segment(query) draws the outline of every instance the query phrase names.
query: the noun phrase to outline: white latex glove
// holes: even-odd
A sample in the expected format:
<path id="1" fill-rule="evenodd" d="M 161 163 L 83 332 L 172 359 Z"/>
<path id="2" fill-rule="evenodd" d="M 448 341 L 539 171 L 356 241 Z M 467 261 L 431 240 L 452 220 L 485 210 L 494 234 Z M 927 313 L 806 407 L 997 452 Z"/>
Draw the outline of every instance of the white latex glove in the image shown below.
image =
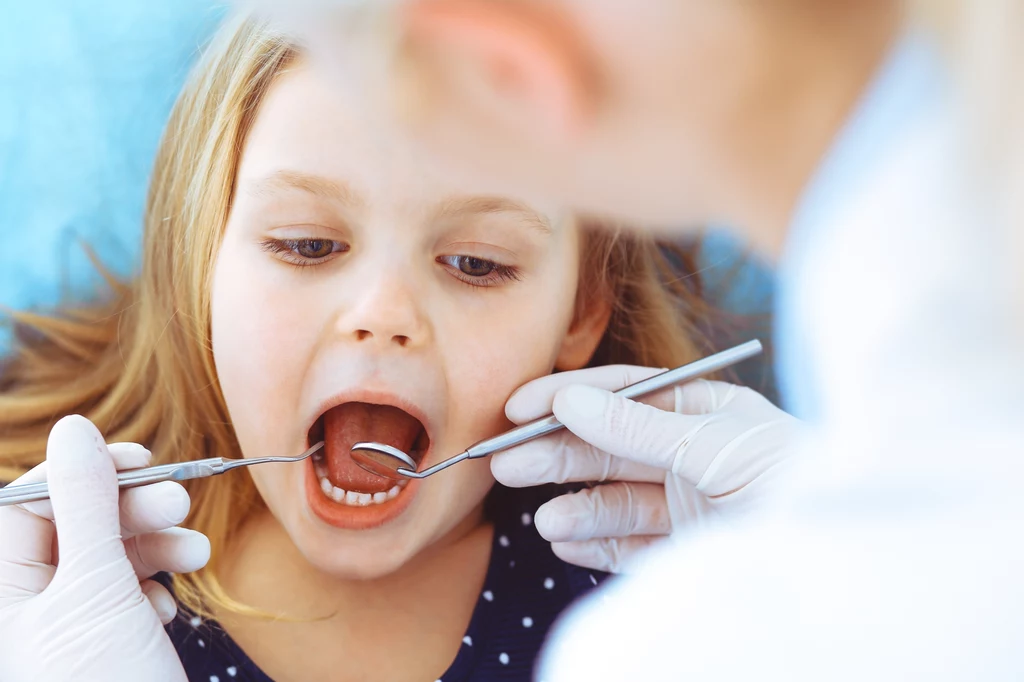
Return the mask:
<path id="1" fill-rule="evenodd" d="M 769 495 L 785 460 L 797 452 L 803 424 L 751 389 L 720 382 L 700 380 L 644 398 L 646 404 L 613 396 L 611 392 L 664 370 L 630 366 L 608 366 L 546 376 L 521 387 L 507 402 L 506 413 L 511 422 L 524 423 L 552 411 L 568 430 L 492 456 L 491 467 L 496 480 L 508 486 L 522 487 L 554 482 L 601 482 L 597 486 L 551 500 L 537 511 L 535 523 L 540 534 L 553 543 L 554 552 L 569 563 L 619 573 L 643 550 L 666 536 L 694 529 L 720 517 L 749 511 Z"/>
<path id="2" fill-rule="evenodd" d="M 106 444 L 98 430 L 86 418 L 74 416 L 61 419 L 52 429 L 47 446 L 47 461 L 15 482 L 49 481 L 51 501 L 0 508 L 0 679 L 9 682 L 62 680 L 115 682 L 145 680 L 186 680 L 183 668 L 162 624 L 175 616 L 176 605 L 165 587 L 147 579 L 159 571 L 184 572 L 200 569 L 209 558 L 209 542 L 201 533 L 173 527 L 188 514 L 189 496 L 179 484 L 168 482 L 127 490 L 119 495 L 115 469 L 147 466 L 151 453 L 137 444 Z"/>

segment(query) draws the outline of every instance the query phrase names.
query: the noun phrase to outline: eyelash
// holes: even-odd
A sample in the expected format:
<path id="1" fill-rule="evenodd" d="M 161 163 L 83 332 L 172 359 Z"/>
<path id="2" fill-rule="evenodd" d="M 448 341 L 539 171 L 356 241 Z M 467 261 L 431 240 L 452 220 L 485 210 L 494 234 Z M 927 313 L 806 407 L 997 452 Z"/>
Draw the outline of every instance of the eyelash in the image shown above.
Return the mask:
<path id="1" fill-rule="evenodd" d="M 513 266 L 509 266 L 486 259 L 462 255 L 442 256 L 436 260 L 445 267 L 458 279 L 470 286 L 481 288 L 492 287 L 504 282 L 521 281 L 521 273 L 519 269 Z M 462 272 L 458 263 L 459 259 L 471 259 L 492 267 L 491 272 L 484 276 L 475 277 Z"/>
<path id="2" fill-rule="evenodd" d="M 280 256 L 289 264 L 301 268 L 316 266 L 327 262 L 335 253 L 344 253 L 350 249 L 347 245 L 337 241 L 322 239 L 310 239 L 266 239 L 261 244 L 264 251 Z M 332 250 L 330 254 L 321 258 L 312 259 L 302 256 L 297 252 L 300 247 L 313 242 L 328 242 L 332 244 Z"/>
<path id="3" fill-rule="evenodd" d="M 513 266 L 509 266 L 486 259 L 463 255 L 437 257 L 437 262 L 443 265 L 459 280 L 470 286 L 480 288 L 492 287 L 504 282 L 521 281 L 521 271 Z M 347 252 L 350 248 L 345 244 L 331 240 L 317 239 L 266 239 L 261 244 L 264 251 L 280 256 L 286 263 L 301 268 L 312 267 L 329 262 L 334 254 Z M 296 253 L 301 246 L 311 242 L 331 242 L 335 247 L 329 255 L 316 259 L 307 258 Z M 460 259 L 472 259 L 493 268 L 487 275 L 478 277 L 470 276 L 460 270 Z"/>

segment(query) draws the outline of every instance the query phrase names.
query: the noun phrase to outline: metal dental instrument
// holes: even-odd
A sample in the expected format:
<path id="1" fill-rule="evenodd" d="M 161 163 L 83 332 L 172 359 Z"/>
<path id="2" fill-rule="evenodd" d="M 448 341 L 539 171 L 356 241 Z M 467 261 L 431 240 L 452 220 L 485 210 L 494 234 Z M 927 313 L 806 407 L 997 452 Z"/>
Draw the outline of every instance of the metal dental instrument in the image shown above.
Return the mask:
<path id="1" fill-rule="evenodd" d="M 351 451 L 352 459 L 365 470 L 383 477 L 397 479 L 401 477 L 423 479 L 466 459 L 481 458 L 557 431 L 564 427 L 552 414 L 472 445 L 464 452 L 439 463 L 421 472 L 416 471 L 417 464 L 409 455 L 397 448 L 376 442 L 360 442 L 353 445 Z M 619 390 L 614 394 L 630 399 L 637 398 L 677 384 L 683 383 L 730 366 L 761 353 L 763 349 L 759 340 L 753 340 L 708 357 L 667 371 Z"/>
<path id="2" fill-rule="evenodd" d="M 304 461 L 325 446 L 322 440 L 297 457 L 270 457 L 247 459 L 212 458 L 186 462 L 174 463 L 118 472 L 118 482 L 121 489 L 142 486 L 164 481 L 181 481 L 218 475 L 237 468 L 266 463 L 287 463 Z M 46 482 L 28 484 L 10 485 L 0 490 L 0 506 L 12 505 L 49 499 L 48 487 Z"/>

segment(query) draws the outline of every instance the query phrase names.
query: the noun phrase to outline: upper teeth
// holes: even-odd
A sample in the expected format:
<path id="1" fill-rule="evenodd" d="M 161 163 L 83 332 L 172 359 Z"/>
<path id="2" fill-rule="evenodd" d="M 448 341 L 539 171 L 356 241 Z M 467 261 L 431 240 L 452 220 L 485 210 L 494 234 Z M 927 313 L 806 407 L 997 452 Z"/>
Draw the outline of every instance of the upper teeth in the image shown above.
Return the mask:
<path id="1" fill-rule="evenodd" d="M 350 506 L 368 506 L 374 504 L 381 504 L 395 498 L 408 481 L 399 481 L 385 492 L 370 493 L 351 491 L 346 491 L 333 485 L 327 476 L 326 470 L 322 461 L 315 461 L 314 467 L 322 492 L 336 502 Z"/>

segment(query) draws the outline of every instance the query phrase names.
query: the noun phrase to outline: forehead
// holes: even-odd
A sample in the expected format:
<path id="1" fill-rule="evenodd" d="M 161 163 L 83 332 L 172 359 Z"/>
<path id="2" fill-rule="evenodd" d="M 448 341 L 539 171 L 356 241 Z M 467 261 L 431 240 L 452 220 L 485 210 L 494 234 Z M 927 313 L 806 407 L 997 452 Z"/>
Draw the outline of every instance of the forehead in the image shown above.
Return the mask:
<path id="1" fill-rule="evenodd" d="M 359 194 L 370 197 L 381 191 L 393 194 L 396 190 L 411 200 L 448 195 L 456 188 L 443 186 L 430 172 L 428 163 L 410 149 L 383 138 L 370 123 L 358 119 L 357 107 L 347 106 L 340 88 L 333 87 L 301 61 L 279 75 L 265 96 L 253 125 L 246 138 L 239 173 L 239 184 L 254 182 L 284 169 L 347 185 Z"/>
<path id="2" fill-rule="evenodd" d="M 572 223 L 566 211 L 532 205 L 512 197 L 468 196 L 443 173 L 436 172 L 427 156 L 384 134 L 385 128 L 360 117 L 360 107 L 347 105 L 341 88 L 301 61 L 279 75 L 265 96 L 245 142 L 237 179 L 238 188 L 247 194 L 268 197 L 299 191 L 305 195 L 338 200 L 349 206 L 374 211 L 430 212 L 442 215 L 503 213 L 519 215 L 522 222 L 546 232 L 557 225 Z"/>

